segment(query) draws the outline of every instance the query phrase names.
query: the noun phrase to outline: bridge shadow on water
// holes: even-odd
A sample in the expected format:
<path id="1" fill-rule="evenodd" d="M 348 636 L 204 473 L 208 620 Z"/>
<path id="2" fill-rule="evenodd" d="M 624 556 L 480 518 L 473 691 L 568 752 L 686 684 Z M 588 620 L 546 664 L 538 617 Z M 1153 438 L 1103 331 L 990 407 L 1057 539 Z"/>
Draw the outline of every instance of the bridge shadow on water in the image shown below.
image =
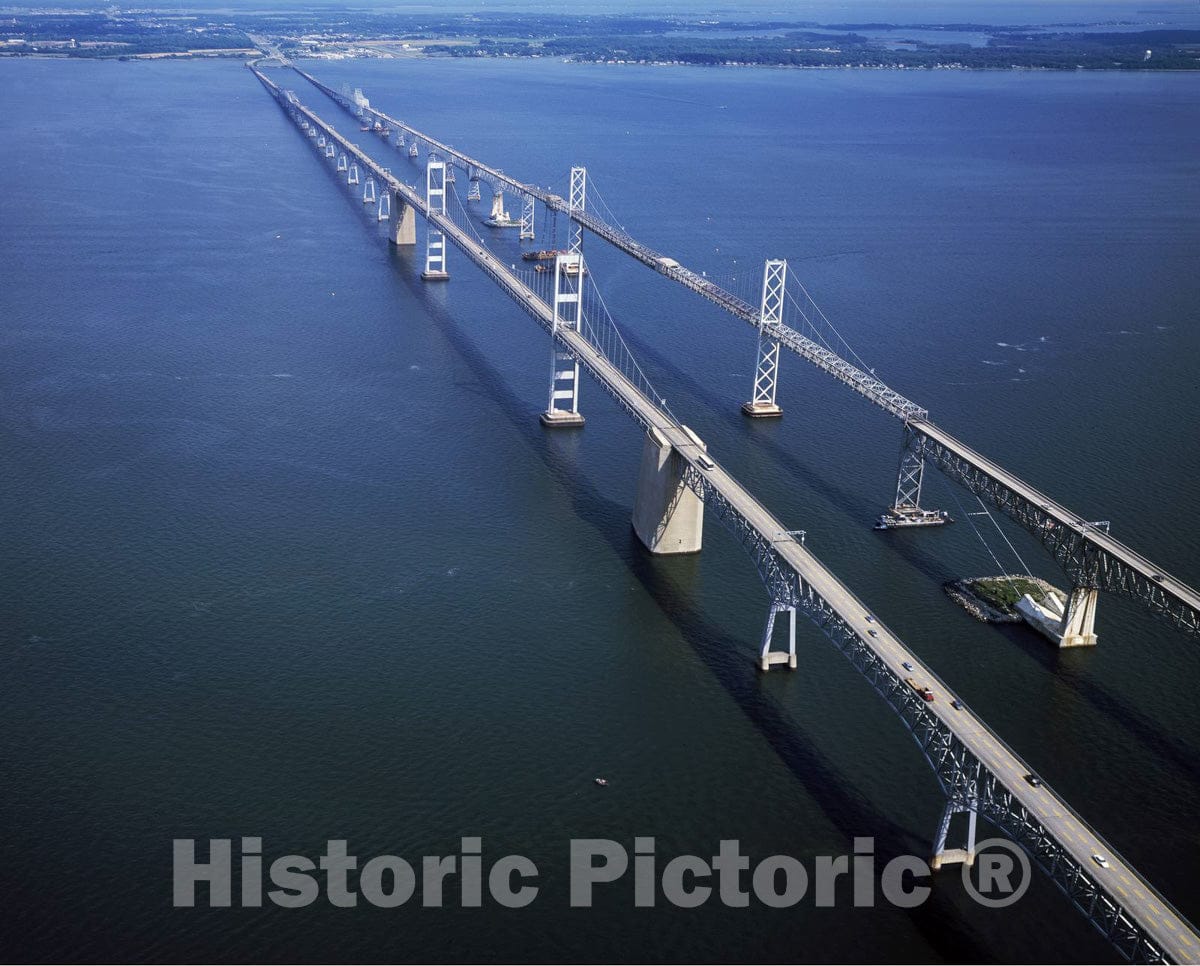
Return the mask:
<path id="1" fill-rule="evenodd" d="M 654 369 L 664 372 L 691 397 L 704 403 L 710 415 L 734 432 L 751 434 L 756 449 L 767 455 L 792 477 L 798 479 L 840 511 L 847 526 L 864 528 L 871 525 L 888 502 L 893 481 L 890 477 L 879 480 L 879 501 L 868 502 L 821 469 L 828 464 L 802 459 L 772 432 L 772 425 L 747 418 L 734 398 L 701 381 L 643 340 L 623 330 L 624 338 L 639 359 L 651 362 Z M 888 543 L 890 549 L 921 574 L 940 583 L 953 578 L 940 558 L 922 549 L 935 534 L 919 534 L 926 540 L 904 539 L 918 534 L 894 533 L 873 534 Z"/>
<path id="2" fill-rule="evenodd" d="M 1074 648 L 1060 649 L 1027 626 L 1021 625 L 993 625 L 992 629 L 1003 636 L 1007 641 L 1051 675 L 1056 685 L 1069 690 L 1092 707 L 1103 720 L 1116 723 L 1136 741 L 1154 755 L 1170 762 L 1194 781 L 1200 784 L 1200 750 L 1177 738 L 1141 710 L 1138 706 L 1082 672 L 1094 652 L 1094 648 Z"/>
<path id="3" fill-rule="evenodd" d="M 873 506 L 820 470 L 823 464 L 800 458 L 762 425 L 743 416 L 731 398 L 699 380 L 640 338 L 625 331 L 624 337 L 639 358 L 648 361 L 694 398 L 703 401 L 712 415 L 733 431 L 754 433 L 754 446 L 842 512 L 848 526 L 861 526 L 876 516 L 885 500 Z M 1035 661 L 1062 686 L 1069 688 L 1103 717 L 1120 722 L 1127 732 L 1146 748 L 1168 760 L 1200 782 L 1200 752 L 1165 731 L 1133 703 L 1094 680 L 1071 672 L 1087 655 L 1076 650 L 1058 650 L 1025 625 L 1010 627 L 995 624 L 992 628 Z M 919 531 L 876 534 L 899 558 L 922 575 L 941 584 L 962 576 L 950 571 L 944 561 L 936 555 L 936 540 L 943 534 Z M 937 473 L 935 486 L 951 487 L 956 484 Z M 891 481 L 880 481 L 882 494 Z"/>
<path id="4" fill-rule="evenodd" d="M 879 868 L 896 855 L 927 855 L 937 816 L 932 814 L 915 819 L 919 834 L 897 823 L 874 806 L 798 726 L 765 683 L 753 660 L 760 627 L 748 629 L 746 636 L 730 636 L 708 618 L 689 588 L 695 584 L 698 558 L 655 558 L 641 545 L 630 524 L 631 507 L 605 498 L 566 453 L 556 447 L 552 431 L 544 429 L 537 420 L 537 406 L 515 394 L 461 325 L 446 309 L 430 298 L 418 279 L 416 255 L 392 250 L 392 263 L 400 282 L 415 295 L 448 344 L 470 368 L 483 395 L 497 405 L 507 421 L 522 436 L 569 498 L 577 517 L 602 536 L 751 723 L 847 842 L 866 833 L 874 835 Z M 935 889 L 927 903 L 907 913 L 930 947 L 947 961 L 979 960 L 988 954 L 971 924 L 963 918 L 949 893 Z"/>

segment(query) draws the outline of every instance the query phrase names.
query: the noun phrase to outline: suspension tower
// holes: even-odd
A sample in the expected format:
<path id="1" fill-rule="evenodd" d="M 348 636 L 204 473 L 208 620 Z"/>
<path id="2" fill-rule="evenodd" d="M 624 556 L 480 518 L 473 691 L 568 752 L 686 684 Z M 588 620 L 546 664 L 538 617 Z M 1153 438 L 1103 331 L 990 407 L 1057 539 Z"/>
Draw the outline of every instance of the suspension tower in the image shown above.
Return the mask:
<path id="1" fill-rule="evenodd" d="M 780 417 L 783 410 L 776 401 L 780 354 L 779 328 L 783 321 L 783 310 L 787 271 L 787 261 L 778 259 L 765 262 L 760 311 L 756 369 L 751 400 L 742 405 L 742 410 L 745 415 L 755 418 Z"/>
<path id="2" fill-rule="evenodd" d="M 578 361 L 556 340 L 559 329 L 579 330 L 582 322 L 582 287 L 584 283 L 584 270 L 582 256 L 578 251 L 559 255 L 555 258 L 551 358 L 551 373 L 548 408 L 539 418 L 546 427 L 582 427 L 585 421 L 578 409 L 580 372 Z"/>
<path id="3" fill-rule="evenodd" d="M 568 199 L 568 217 L 576 213 L 581 214 L 586 210 L 586 179 L 587 173 L 585 167 L 572 167 L 570 174 L 570 185 Z M 583 227 L 572 220 L 570 228 L 570 238 L 568 250 L 573 253 L 581 253 L 582 247 Z"/>
<path id="4" fill-rule="evenodd" d="M 425 270 L 421 273 L 421 278 L 426 281 L 444 281 L 450 279 L 446 267 L 446 240 L 443 232 L 437 229 L 432 219 L 427 219 L 426 239 L 427 238 Z M 427 160 L 426 201 L 429 212 L 445 216 L 446 210 L 445 165 L 439 158 L 431 157 Z"/>
<path id="5" fill-rule="evenodd" d="M 532 194 L 525 193 L 522 199 L 522 210 L 519 237 L 520 241 L 535 240 L 535 200 Z"/>
<path id="6" fill-rule="evenodd" d="M 913 429 L 906 420 L 900 456 L 894 504 L 880 516 L 875 528 L 881 530 L 897 529 L 906 527 L 942 525 L 950 519 L 945 511 L 924 509 L 920 506 L 925 460 L 925 449 L 929 441 L 924 434 Z"/>

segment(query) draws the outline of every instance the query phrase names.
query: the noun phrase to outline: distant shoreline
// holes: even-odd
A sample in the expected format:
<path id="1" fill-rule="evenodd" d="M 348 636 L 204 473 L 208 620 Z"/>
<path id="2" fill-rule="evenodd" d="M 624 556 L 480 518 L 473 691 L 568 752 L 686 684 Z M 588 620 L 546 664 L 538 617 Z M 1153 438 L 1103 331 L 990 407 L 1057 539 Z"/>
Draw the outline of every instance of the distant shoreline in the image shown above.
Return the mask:
<path id="1" fill-rule="evenodd" d="M 793 67 L 807 69 L 1125 71 L 1200 71 L 1200 15 L 1166 23 L 1105 22 L 1101 23 L 1009 26 L 978 24 L 824 24 L 770 20 L 698 19 L 698 15 L 594 15 L 535 13 L 413 14 L 393 9 L 338 11 L 315 8 L 240 13 L 143 9 L 125 12 L 113 7 L 93 12 L 16 12 L 0 16 L 0 56 L 96 59 L 167 59 L 272 55 L 285 59 L 347 60 L 363 58 L 550 59 L 617 66 Z"/>
<path id="2" fill-rule="evenodd" d="M 780 64 L 697 64 L 674 62 L 628 62 L 619 64 L 608 61 L 540 57 L 503 58 L 484 57 L 477 60 L 556 60 L 563 63 L 581 66 L 689 68 L 712 70 L 727 70 L 854 71 L 993 73 L 1027 72 L 1031 73 L 1144 74 L 1190 74 L 1200 71 L 1200 64 L 1195 68 L 1087 67 L 1050 67 L 1017 65 L 1005 67 L 952 65 L 930 66 L 921 65 L 855 64 L 806 65 Z M 18 52 L 0 51 L 0 60 L 53 60 L 79 62 L 111 62 L 201 60 L 237 60 L 245 62 L 268 57 L 265 52 L 243 48 L 230 48 L 205 51 L 155 52 L 132 54 L 103 54 L 85 57 L 53 52 Z M 409 57 L 343 56 L 334 58 L 320 57 L 297 57 L 292 60 L 313 64 L 348 61 L 413 60 L 450 60 L 457 59 L 433 54 L 416 54 Z"/>

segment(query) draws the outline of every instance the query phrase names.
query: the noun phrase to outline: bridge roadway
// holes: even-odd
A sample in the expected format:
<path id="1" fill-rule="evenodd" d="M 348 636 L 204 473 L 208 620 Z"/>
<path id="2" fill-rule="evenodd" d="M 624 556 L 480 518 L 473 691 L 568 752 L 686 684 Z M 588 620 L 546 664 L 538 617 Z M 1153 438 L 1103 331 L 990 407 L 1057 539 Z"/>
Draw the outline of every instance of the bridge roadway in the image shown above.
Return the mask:
<path id="1" fill-rule="evenodd" d="M 908 422 L 906 430 L 924 437 L 923 454 L 947 474 L 1018 519 L 1041 539 L 1082 586 L 1095 587 L 1136 597 L 1180 627 L 1193 633 L 1200 632 L 1200 593 L 1108 534 L 1106 529 L 1086 521 L 927 420 L 917 419 Z"/>
<path id="2" fill-rule="evenodd" d="M 553 312 L 518 276 L 449 218 L 429 210 L 423 198 L 255 68 L 250 69 L 283 106 L 316 127 L 381 182 L 429 220 L 544 329 L 552 334 L 645 431 L 652 427 L 664 437 L 687 466 L 684 479 L 754 555 L 761 571 L 781 572 L 790 588 L 786 601 L 806 613 L 867 678 L 909 728 L 950 800 L 972 806 L 1023 846 L 1087 918 L 1108 937 L 1125 957 L 1134 961 L 1193 962 L 1200 958 L 1200 936 L 1177 911 L 1046 784 L 1034 788 L 1023 779 L 1032 769 L 967 707 L 953 709 L 953 692 L 879 620 L 867 621 L 870 610 L 766 509 L 698 444 L 694 436 L 646 397 L 578 331 L 553 327 Z M 925 703 L 904 681 L 910 676 L 933 688 L 935 701 Z M 1092 856 L 1105 855 L 1110 867 L 1101 869 Z"/>
<path id="3" fill-rule="evenodd" d="M 1099 528 L 1080 527 L 1082 517 L 1053 501 L 993 461 L 987 459 L 935 425 L 924 408 L 901 395 L 873 376 L 788 325 L 769 326 L 767 331 L 792 352 L 842 382 L 934 443 L 929 450 L 940 469 L 975 493 L 987 499 L 1047 544 L 1078 585 L 1121 593 L 1134 598 L 1189 633 L 1200 633 L 1200 593 Z M 464 166 L 475 169 L 496 185 L 532 195 L 552 210 L 561 211 L 594 234 L 663 275 L 696 292 L 756 329 L 760 326 L 759 310 L 706 278 L 645 245 L 591 213 L 571 210 L 565 199 L 547 189 L 518 180 L 370 106 L 365 112 L 385 125 L 402 130 Z M 343 106 L 353 109 L 344 96 L 295 66 L 293 70 Z"/>
<path id="4" fill-rule="evenodd" d="M 664 275 L 679 282 L 757 328 L 759 324 L 759 311 L 705 277 L 637 241 L 627 234 L 586 211 L 573 211 L 562 197 L 542 187 L 520 181 L 488 165 L 373 107 L 367 107 L 364 112 L 393 129 L 402 130 L 447 157 L 456 159 L 463 167 L 477 171 L 496 186 L 531 195 L 552 210 L 563 212 L 590 231 Z M 900 395 L 870 374 L 854 366 L 836 354 L 785 325 L 770 329 L 791 349 L 900 419 L 928 417 L 927 411 Z M 299 68 L 293 69 L 320 90 L 349 109 L 354 108 L 342 95 Z"/>

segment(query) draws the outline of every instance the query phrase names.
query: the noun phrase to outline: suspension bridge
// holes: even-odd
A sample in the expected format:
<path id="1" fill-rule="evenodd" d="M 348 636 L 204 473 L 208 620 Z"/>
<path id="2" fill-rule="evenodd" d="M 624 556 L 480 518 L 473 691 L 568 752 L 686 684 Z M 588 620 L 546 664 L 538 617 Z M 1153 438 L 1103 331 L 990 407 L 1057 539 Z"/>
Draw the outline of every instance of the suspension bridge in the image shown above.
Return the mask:
<path id="1" fill-rule="evenodd" d="M 762 306 L 754 306 L 705 275 L 644 244 L 587 209 L 586 174 L 574 176 L 567 198 L 504 173 L 371 106 L 360 91 L 337 91 L 295 67 L 295 72 L 354 114 L 404 138 L 413 158 L 422 146 L 488 183 L 498 192 L 509 190 L 522 200 L 522 238 L 534 237 L 534 201 L 568 216 L 577 231 L 585 229 L 648 267 L 697 293 L 758 331 L 758 358 L 751 399 L 742 408 L 750 416 L 769 417 L 783 414 L 776 401 L 781 349 L 787 349 L 903 422 L 904 427 L 896 487 L 888 517 L 902 526 L 942 521 L 945 515 L 921 508 L 924 469 L 928 462 L 976 496 L 987 501 L 1033 535 L 1047 548 L 1073 584 L 1055 637 L 1061 647 L 1096 644 L 1095 619 L 1100 590 L 1126 595 L 1189 634 L 1200 633 L 1200 593 L 1112 536 L 1106 526 L 1094 525 L 934 424 L 925 409 L 886 385 L 870 371 L 855 365 L 830 348 L 785 322 L 783 289 L 787 265 L 766 271 Z"/>
<path id="2" fill-rule="evenodd" d="M 643 434 L 642 456 L 632 514 L 634 531 L 652 553 L 680 553 L 700 550 L 705 509 L 727 527 L 751 557 L 765 585 L 770 602 L 759 655 L 763 671 L 777 665 L 796 666 L 796 614 L 812 620 L 891 707 L 930 764 L 946 801 L 933 843 L 933 867 L 975 861 L 976 823 L 981 815 L 1016 842 L 1127 960 L 1142 962 L 1190 962 L 1200 956 L 1200 934 L 1048 785 L 1029 783 L 1030 767 L 926 666 L 762 504 L 709 454 L 702 440 L 670 412 L 628 350 L 602 302 L 593 298 L 588 319 L 587 272 L 577 231 L 568 250 L 554 255 L 554 269 L 540 283 L 498 258 L 462 217 L 461 223 L 448 213 L 448 149 L 379 114 L 378 121 L 426 146 L 424 193 L 405 183 L 252 64 L 251 70 L 333 172 L 369 204 L 376 198 L 378 220 L 389 222 L 389 239 L 398 246 L 415 246 L 417 217 L 425 220 L 424 280 L 448 281 L 447 244 L 451 244 L 551 336 L 550 394 L 543 421 L 549 425 L 578 425 L 578 377 L 584 371 L 630 416 Z M 774 628 L 780 614 L 787 622 L 788 650 L 773 650 Z M 927 433 L 930 425 L 914 414 L 906 417 L 906 432 Z M 574 168 L 571 182 L 581 206 L 586 173 Z M 482 167 L 456 153 L 461 168 L 484 178 Z M 363 106 L 318 84 L 354 113 Z M 961 847 L 949 847 L 957 824 Z M 575 226 L 586 227 L 567 201 Z"/>

